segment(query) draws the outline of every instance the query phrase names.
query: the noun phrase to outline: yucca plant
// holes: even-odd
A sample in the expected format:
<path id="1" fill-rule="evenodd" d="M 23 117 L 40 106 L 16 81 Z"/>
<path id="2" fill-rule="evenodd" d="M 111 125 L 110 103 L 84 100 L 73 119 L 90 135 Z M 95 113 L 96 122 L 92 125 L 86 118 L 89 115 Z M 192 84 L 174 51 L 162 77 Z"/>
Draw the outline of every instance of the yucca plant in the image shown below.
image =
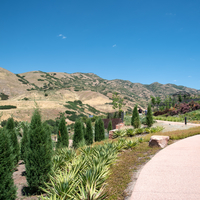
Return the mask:
<path id="1" fill-rule="evenodd" d="M 113 138 L 121 137 L 125 137 L 127 134 L 126 130 L 116 130 L 118 131 L 114 131 L 113 134 Z"/>

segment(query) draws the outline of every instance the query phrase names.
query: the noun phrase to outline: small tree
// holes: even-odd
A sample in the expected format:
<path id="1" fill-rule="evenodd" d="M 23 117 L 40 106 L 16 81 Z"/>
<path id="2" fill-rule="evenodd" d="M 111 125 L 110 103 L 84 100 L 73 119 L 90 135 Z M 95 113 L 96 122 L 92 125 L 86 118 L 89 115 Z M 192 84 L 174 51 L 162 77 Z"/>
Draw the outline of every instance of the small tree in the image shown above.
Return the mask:
<path id="1" fill-rule="evenodd" d="M 99 130 L 99 119 L 96 119 L 95 124 L 95 142 L 98 141 L 100 141 Z"/>
<path id="2" fill-rule="evenodd" d="M 119 108 L 117 109 L 120 111 L 123 105 L 124 98 L 120 97 L 118 93 L 116 92 L 114 92 L 112 97 L 113 103 L 112 101 L 113 107 L 113 109 Z"/>
<path id="3" fill-rule="evenodd" d="M 83 131 L 82 126 L 82 122 L 79 120 L 78 119 L 75 123 L 74 128 L 73 143 L 73 147 L 76 148 L 78 147 L 79 143 L 81 143 L 84 139 Z"/>
<path id="4" fill-rule="evenodd" d="M 135 120 L 139 121 L 138 120 L 139 118 L 139 114 L 137 109 L 137 105 L 134 106 L 136 107 L 134 107 L 132 116 L 131 121 L 131 125 L 135 127 L 133 128 L 137 128 L 135 126 L 136 122 L 134 125 Z"/>
<path id="5" fill-rule="evenodd" d="M 63 147 L 68 147 L 69 143 L 69 138 L 67 129 L 66 125 L 65 118 L 66 117 L 62 116 L 59 123 L 57 139 L 57 143 L 56 147 L 58 148 Z"/>
<path id="6" fill-rule="evenodd" d="M 92 128 L 91 119 L 87 119 L 86 124 L 86 130 L 85 139 L 86 145 L 91 145 L 93 142 L 93 132 Z"/>
<path id="7" fill-rule="evenodd" d="M 139 114 L 134 120 L 133 126 L 135 127 L 133 128 L 139 128 L 141 124 L 140 121 Z"/>
<path id="8" fill-rule="evenodd" d="M 105 134 L 104 123 L 102 119 L 100 117 L 99 119 L 99 123 L 98 121 L 99 127 L 99 135 L 100 141 L 101 141 L 105 139 Z"/>
<path id="9" fill-rule="evenodd" d="M 182 95 L 180 93 L 178 98 L 179 102 L 182 102 Z"/>
<path id="10" fill-rule="evenodd" d="M 108 124 L 107 130 L 108 134 L 111 129 L 112 131 L 112 121 L 110 120 Z"/>
<path id="11" fill-rule="evenodd" d="M 153 116 L 151 108 L 151 104 L 149 104 L 148 107 L 147 111 L 146 122 L 149 128 L 150 127 L 153 125 Z"/>
<path id="12" fill-rule="evenodd" d="M 158 96 L 157 98 L 156 96 L 156 101 L 157 109 L 158 111 L 158 107 L 161 102 L 161 98 Z"/>
<path id="13" fill-rule="evenodd" d="M 14 163 L 16 166 L 19 160 L 19 156 L 20 152 L 19 144 L 17 138 L 17 136 L 15 132 L 14 127 L 15 127 L 13 118 L 9 118 L 7 122 L 6 127 L 8 133 L 10 137 L 10 140 L 12 148 L 13 157 L 14 161 Z"/>
<path id="14" fill-rule="evenodd" d="M 13 168 L 13 157 L 11 147 L 8 136 L 4 130 L 0 130 L 0 199 L 3 200 L 15 200 L 16 198 L 16 191 L 17 191 L 16 187 L 12 178 Z"/>
<path id="15" fill-rule="evenodd" d="M 33 114 L 30 127 L 28 134 L 28 145 L 26 161 L 25 165 L 26 167 L 26 174 L 28 184 L 31 190 L 31 192 L 37 192 L 39 189 L 39 187 L 44 187 L 44 182 L 47 182 L 49 179 L 49 173 L 51 172 L 52 164 L 52 155 L 53 151 L 52 147 L 51 132 L 47 129 L 45 124 L 42 124 L 41 119 L 41 117 L 38 109 L 36 109 Z"/>

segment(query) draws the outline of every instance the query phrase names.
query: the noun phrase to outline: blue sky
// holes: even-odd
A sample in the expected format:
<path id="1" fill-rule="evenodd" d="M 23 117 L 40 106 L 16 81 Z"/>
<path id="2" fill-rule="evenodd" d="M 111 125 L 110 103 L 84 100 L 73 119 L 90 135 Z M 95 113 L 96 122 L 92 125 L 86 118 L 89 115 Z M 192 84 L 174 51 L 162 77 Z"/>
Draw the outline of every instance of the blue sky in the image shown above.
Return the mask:
<path id="1" fill-rule="evenodd" d="M 0 0 L 0 66 L 14 73 L 21 73 L 31 71 L 39 70 L 47 72 L 65 72 L 69 73 L 80 72 L 92 72 L 105 79 L 120 79 L 147 84 L 158 82 L 163 84 L 170 83 L 200 89 L 200 0 L 194 0 L 83 0 Z"/>

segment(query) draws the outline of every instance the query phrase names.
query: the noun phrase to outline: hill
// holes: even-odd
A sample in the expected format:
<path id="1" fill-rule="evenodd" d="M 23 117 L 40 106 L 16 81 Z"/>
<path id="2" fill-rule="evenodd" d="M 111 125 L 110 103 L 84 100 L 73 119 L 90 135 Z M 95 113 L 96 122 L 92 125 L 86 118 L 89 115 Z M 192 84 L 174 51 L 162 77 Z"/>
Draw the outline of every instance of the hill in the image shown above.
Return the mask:
<path id="1" fill-rule="evenodd" d="M 14 112 L 16 116 L 22 115 L 31 115 L 31 111 L 34 106 L 34 100 L 38 103 L 40 108 L 47 118 L 55 118 L 60 112 L 64 112 L 67 108 L 63 106 L 69 101 L 80 100 L 83 104 L 87 104 L 102 112 L 108 112 L 112 111 L 111 99 L 113 92 L 118 92 L 124 99 L 125 104 L 124 109 L 127 110 L 131 110 L 136 103 L 143 108 L 145 108 L 151 96 L 160 96 L 161 99 L 180 91 L 185 91 L 193 95 L 200 95 L 200 91 L 195 89 L 189 88 L 182 86 L 178 86 L 174 84 L 161 84 L 156 82 L 149 85 L 146 85 L 138 83 L 133 83 L 129 81 L 117 79 L 115 80 L 106 80 L 92 73 L 72 73 L 74 74 L 52 72 L 48 73 L 40 71 L 33 71 L 20 74 L 15 74 L 5 69 L 0 68 L 0 92 L 9 97 L 7 101 L 0 101 L 0 105 L 17 105 L 18 115 Z M 6 112 L 9 116 L 14 111 L 10 110 L 4 112 L 2 119 L 6 116 Z M 29 116 L 25 118 L 29 120 Z"/>

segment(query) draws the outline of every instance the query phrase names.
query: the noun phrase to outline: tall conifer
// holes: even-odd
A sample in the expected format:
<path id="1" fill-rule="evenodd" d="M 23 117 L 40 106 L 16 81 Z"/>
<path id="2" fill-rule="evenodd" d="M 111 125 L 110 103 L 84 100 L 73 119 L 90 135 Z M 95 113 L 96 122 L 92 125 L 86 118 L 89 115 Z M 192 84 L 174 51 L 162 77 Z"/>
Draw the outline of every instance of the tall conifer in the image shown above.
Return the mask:
<path id="1" fill-rule="evenodd" d="M 50 131 L 45 129 L 45 125 L 43 125 L 41 121 L 41 117 L 38 109 L 36 109 L 33 114 L 31 121 L 31 123 L 28 135 L 28 146 L 26 162 L 26 168 L 27 180 L 28 184 L 31 189 L 32 192 L 35 192 L 39 190 L 39 187 L 43 187 L 45 181 L 46 183 L 49 179 L 49 173 L 51 172 L 52 162 L 51 157 L 52 159 L 52 144 L 51 135 Z"/>
<path id="2" fill-rule="evenodd" d="M 99 119 L 97 118 L 95 122 L 95 142 L 98 141 L 100 141 L 99 130 Z"/>
<path id="3" fill-rule="evenodd" d="M 139 118 L 139 114 L 137 109 L 137 105 L 135 105 L 132 116 L 131 121 L 131 125 L 135 127 L 136 129 L 135 124 L 137 123 L 134 123 L 136 119 L 138 123 Z"/>
<path id="4" fill-rule="evenodd" d="M 86 124 L 86 128 L 85 141 L 87 145 L 91 145 L 93 142 L 93 132 L 92 128 L 91 119 L 87 119 Z"/>
<path id="5" fill-rule="evenodd" d="M 15 127 L 13 118 L 9 118 L 7 122 L 6 127 L 8 134 L 9 135 L 12 148 L 12 152 L 14 161 L 14 163 L 16 166 L 19 160 L 20 149 L 19 144 L 17 138 L 17 136 L 15 132 L 14 127 Z"/>
<path id="6" fill-rule="evenodd" d="M 102 119 L 100 117 L 99 119 L 99 123 L 98 121 L 99 125 L 99 131 L 100 141 L 104 140 L 105 138 L 105 134 L 104 123 Z"/>
<path id="7" fill-rule="evenodd" d="M 110 120 L 108 124 L 107 130 L 108 134 L 111 129 L 112 131 L 112 121 Z"/>
<path id="8" fill-rule="evenodd" d="M 12 178 L 13 168 L 13 157 L 10 143 L 9 138 L 6 132 L 6 131 L 1 129 L 0 132 L 0 199 L 3 200 L 15 200 L 16 196 L 16 192 L 17 190 L 14 184 L 14 182 Z"/>
<path id="9" fill-rule="evenodd" d="M 25 161 L 23 162 L 26 162 L 26 155 L 28 147 L 28 128 L 29 127 L 25 126 L 23 128 L 23 135 L 21 141 L 21 159 Z"/>
<path id="10" fill-rule="evenodd" d="M 149 128 L 150 127 L 153 125 L 153 116 L 151 108 L 151 104 L 149 104 L 148 107 L 147 111 L 146 122 Z"/>
<path id="11" fill-rule="evenodd" d="M 78 147 L 79 143 L 81 143 L 84 139 L 82 124 L 83 123 L 79 120 L 78 119 L 75 123 L 74 128 L 73 145 L 73 147 L 76 148 Z"/>
<path id="12" fill-rule="evenodd" d="M 58 138 L 56 147 L 58 148 L 61 147 L 68 147 L 69 143 L 69 138 L 67 129 L 66 125 L 65 118 L 63 115 L 60 120 L 58 130 L 58 134 L 57 138 Z"/>

